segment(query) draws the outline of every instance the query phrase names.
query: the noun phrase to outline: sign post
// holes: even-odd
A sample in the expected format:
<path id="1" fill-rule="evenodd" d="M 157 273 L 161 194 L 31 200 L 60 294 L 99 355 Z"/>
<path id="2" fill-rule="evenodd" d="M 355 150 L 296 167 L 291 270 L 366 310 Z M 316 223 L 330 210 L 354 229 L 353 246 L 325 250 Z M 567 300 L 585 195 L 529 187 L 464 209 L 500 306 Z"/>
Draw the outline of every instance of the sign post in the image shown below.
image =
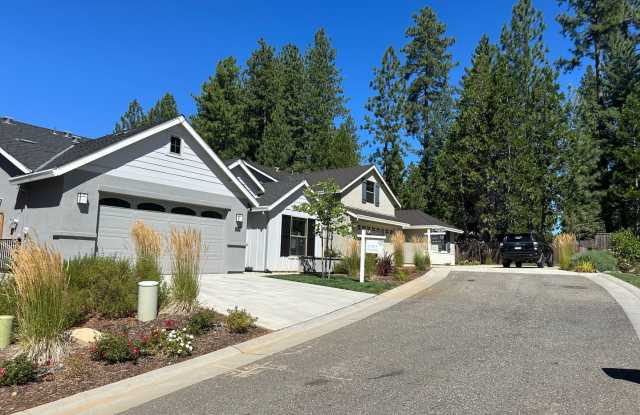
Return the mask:
<path id="1" fill-rule="evenodd" d="M 364 228 L 358 236 L 360 239 L 360 268 L 359 279 L 360 283 L 365 283 L 365 271 L 366 253 L 374 253 L 379 257 L 383 252 L 384 242 L 385 236 L 379 235 L 368 235 Z"/>

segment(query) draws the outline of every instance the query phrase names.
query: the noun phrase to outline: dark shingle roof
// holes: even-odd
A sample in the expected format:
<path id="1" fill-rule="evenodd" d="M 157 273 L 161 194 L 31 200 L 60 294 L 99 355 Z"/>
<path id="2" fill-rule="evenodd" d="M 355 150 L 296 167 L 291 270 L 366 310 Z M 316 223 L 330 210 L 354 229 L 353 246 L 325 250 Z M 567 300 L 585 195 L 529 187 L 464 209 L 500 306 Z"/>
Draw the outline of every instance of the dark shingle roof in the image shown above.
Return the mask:
<path id="1" fill-rule="evenodd" d="M 423 211 L 415 209 L 409 210 L 396 210 L 395 214 L 399 221 L 406 223 L 413 226 L 427 225 L 436 226 L 446 227 L 456 229 L 456 227 L 425 213 Z"/>
<path id="2" fill-rule="evenodd" d="M 350 207 L 347 207 L 347 211 L 353 213 L 357 215 L 362 215 L 372 217 L 379 219 L 387 220 L 397 222 L 399 222 L 406 223 L 395 216 L 394 216 L 382 214 L 375 212 L 367 211 L 359 209 L 355 209 Z"/>
<path id="3" fill-rule="evenodd" d="M 57 167 L 64 165 L 100 150 L 166 121 L 160 122 L 147 126 L 119 133 L 106 135 L 95 139 L 91 139 L 74 135 L 66 135 L 65 133 L 12 120 L 8 122 L 0 122 L 0 146 L 12 156 L 34 172 Z"/>
<path id="4" fill-rule="evenodd" d="M 0 147 L 31 170 L 35 170 L 48 161 L 57 154 L 74 145 L 75 142 L 82 143 L 89 140 L 87 138 L 74 135 L 13 120 L 9 122 L 4 121 L 0 122 Z"/>

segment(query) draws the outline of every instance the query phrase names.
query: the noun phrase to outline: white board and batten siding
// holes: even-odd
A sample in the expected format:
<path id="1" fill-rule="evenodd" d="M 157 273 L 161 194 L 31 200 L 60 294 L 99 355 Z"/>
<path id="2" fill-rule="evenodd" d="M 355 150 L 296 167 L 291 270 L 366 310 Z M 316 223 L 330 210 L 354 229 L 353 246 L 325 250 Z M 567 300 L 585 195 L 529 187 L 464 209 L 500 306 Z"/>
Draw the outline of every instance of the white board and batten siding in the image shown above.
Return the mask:
<path id="1" fill-rule="evenodd" d="M 277 211 L 277 213 L 271 212 L 270 220 L 266 223 L 266 218 L 259 218 L 260 213 L 252 213 L 247 232 L 247 266 L 251 267 L 255 270 L 265 271 L 265 254 L 266 256 L 266 268 L 272 272 L 291 271 L 298 271 L 300 267 L 300 259 L 296 256 L 280 257 L 282 224 L 282 214 L 302 218 L 313 218 L 305 213 L 294 210 L 294 206 L 304 203 L 307 200 L 301 195 L 300 197 L 281 210 Z M 315 256 L 320 256 L 321 252 L 321 238 L 316 234 L 315 243 Z"/>
<path id="2" fill-rule="evenodd" d="M 220 179 L 193 149 L 197 145 L 193 138 L 181 127 L 157 134 L 157 135 L 135 145 L 133 151 L 140 154 L 132 160 L 128 160 L 131 156 L 125 152 L 117 152 L 107 157 L 97 160 L 91 164 L 90 169 L 106 175 L 141 181 L 227 196 L 234 195 Z M 170 136 L 175 136 L 181 138 L 181 155 L 170 153 Z"/>

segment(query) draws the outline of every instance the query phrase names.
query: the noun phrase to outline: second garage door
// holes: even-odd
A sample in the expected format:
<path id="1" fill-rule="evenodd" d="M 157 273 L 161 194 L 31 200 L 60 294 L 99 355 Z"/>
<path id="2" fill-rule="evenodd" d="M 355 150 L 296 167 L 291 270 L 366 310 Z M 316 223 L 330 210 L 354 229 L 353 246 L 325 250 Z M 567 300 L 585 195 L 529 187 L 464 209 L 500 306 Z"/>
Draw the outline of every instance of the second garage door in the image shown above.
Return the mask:
<path id="1" fill-rule="evenodd" d="M 201 232 L 203 242 L 206 248 L 202 255 L 201 262 L 201 273 L 226 273 L 224 252 L 226 245 L 224 227 L 225 223 L 224 219 L 207 218 L 169 213 L 141 210 L 104 205 L 100 207 L 97 244 L 98 253 L 109 256 L 114 255 L 135 258 L 135 252 L 130 233 L 131 227 L 136 220 L 141 220 L 162 234 L 163 238 L 162 273 L 167 274 L 171 273 L 170 260 L 167 249 L 166 236 L 170 233 L 171 226 L 195 228 Z"/>

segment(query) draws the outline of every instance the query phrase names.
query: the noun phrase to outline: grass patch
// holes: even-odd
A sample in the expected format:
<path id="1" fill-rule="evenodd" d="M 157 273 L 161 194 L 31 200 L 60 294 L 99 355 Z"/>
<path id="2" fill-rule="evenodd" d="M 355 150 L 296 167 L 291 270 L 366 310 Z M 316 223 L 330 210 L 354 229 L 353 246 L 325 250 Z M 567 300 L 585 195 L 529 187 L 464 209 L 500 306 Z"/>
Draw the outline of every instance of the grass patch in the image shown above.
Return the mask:
<path id="1" fill-rule="evenodd" d="M 607 273 L 637 287 L 640 288 L 640 275 L 636 274 L 626 273 L 618 271 L 612 271 Z"/>
<path id="2" fill-rule="evenodd" d="M 397 285 L 389 282 L 375 281 L 366 281 L 360 284 L 359 280 L 353 278 L 342 276 L 333 276 L 330 278 L 323 278 L 315 275 L 299 274 L 291 274 L 289 275 L 267 275 L 266 277 L 311 284 L 367 293 L 374 294 L 379 294 L 396 286 Z"/>

